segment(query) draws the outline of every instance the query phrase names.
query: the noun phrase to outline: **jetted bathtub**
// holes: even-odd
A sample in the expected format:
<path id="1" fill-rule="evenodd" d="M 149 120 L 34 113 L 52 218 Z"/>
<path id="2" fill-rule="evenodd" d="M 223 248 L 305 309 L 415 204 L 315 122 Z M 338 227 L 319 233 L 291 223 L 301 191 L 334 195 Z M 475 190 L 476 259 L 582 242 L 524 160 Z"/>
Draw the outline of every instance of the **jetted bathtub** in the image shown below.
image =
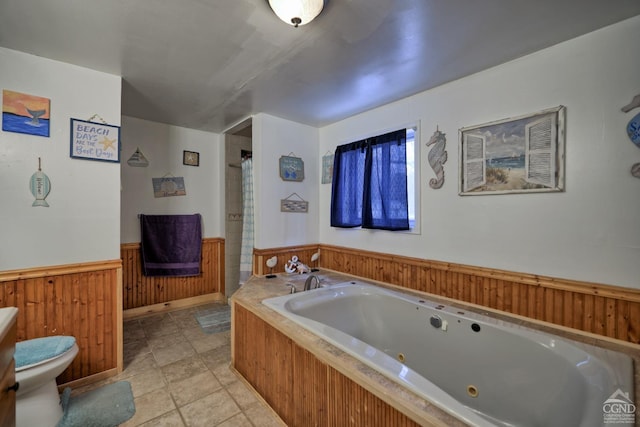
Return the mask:
<path id="1" fill-rule="evenodd" d="M 633 362 L 627 355 L 555 336 L 493 318 L 359 281 L 350 281 L 310 291 L 262 300 L 263 304 L 288 318 L 470 425 L 485 426 L 603 426 L 603 403 L 618 390 L 627 393 L 633 401 Z"/>

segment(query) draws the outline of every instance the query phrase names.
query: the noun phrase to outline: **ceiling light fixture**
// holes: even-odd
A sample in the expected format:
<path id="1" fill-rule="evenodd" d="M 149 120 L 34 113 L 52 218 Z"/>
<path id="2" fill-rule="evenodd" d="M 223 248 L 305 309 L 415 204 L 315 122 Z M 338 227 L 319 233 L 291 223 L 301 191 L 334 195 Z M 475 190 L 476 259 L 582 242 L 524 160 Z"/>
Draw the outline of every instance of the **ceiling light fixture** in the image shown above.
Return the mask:
<path id="1" fill-rule="evenodd" d="M 324 0 L 268 0 L 270 6 L 276 15 L 283 21 L 288 24 L 292 25 L 297 28 L 300 25 L 304 25 L 310 22 L 320 14 L 324 6 Z"/>

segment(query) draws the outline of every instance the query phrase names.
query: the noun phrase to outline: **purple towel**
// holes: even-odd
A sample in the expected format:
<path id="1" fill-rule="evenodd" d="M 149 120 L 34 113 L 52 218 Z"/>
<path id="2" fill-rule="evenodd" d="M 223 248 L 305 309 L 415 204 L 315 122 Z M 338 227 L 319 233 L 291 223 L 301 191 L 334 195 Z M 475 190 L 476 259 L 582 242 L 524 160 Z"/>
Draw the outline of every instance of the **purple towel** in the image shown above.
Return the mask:
<path id="1" fill-rule="evenodd" d="M 201 217 L 198 213 L 191 215 L 140 215 L 142 267 L 145 276 L 192 276 L 200 274 L 201 247 L 202 246 Z"/>

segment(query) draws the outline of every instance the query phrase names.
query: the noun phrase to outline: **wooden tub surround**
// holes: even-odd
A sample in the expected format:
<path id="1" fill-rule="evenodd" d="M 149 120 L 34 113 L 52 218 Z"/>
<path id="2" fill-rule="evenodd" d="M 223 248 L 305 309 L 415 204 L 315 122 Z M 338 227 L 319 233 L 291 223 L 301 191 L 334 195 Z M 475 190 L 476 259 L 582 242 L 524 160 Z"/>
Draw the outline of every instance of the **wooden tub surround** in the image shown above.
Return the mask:
<path id="1" fill-rule="evenodd" d="M 267 279 L 262 276 L 254 276 L 232 296 L 232 365 L 289 426 L 461 426 L 465 424 L 342 351 L 262 304 L 263 299 L 288 294 L 290 289 L 286 284 L 293 283 L 300 292 L 308 275 L 291 275 L 279 273 L 277 278 Z M 599 336 L 479 306 L 370 280 L 379 285 L 422 296 L 436 302 L 508 321 L 568 338 L 628 354 L 634 360 L 635 404 L 640 407 L 640 346 L 619 340 Z M 357 277 L 322 268 L 317 274 L 328 284 L 343 282 Z"/>

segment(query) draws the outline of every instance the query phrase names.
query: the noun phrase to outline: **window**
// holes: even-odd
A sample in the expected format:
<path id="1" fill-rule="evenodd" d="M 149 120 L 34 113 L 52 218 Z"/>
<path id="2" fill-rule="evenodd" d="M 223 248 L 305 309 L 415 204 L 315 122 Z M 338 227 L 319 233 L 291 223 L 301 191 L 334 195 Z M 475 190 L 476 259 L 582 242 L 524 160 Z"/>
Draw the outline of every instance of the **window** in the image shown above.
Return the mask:
<path id="1" fill-rule="evenodd" d="M 332 186 L 331 207 L 331 226 L 345 228 L 359 227 L 373 229 L 396 230 L 409 230 L 415 226 L 415 169 L 414 165 L 415 153 L 415 128 L 408 128 L 336 147 L 335 151 Z"/>

